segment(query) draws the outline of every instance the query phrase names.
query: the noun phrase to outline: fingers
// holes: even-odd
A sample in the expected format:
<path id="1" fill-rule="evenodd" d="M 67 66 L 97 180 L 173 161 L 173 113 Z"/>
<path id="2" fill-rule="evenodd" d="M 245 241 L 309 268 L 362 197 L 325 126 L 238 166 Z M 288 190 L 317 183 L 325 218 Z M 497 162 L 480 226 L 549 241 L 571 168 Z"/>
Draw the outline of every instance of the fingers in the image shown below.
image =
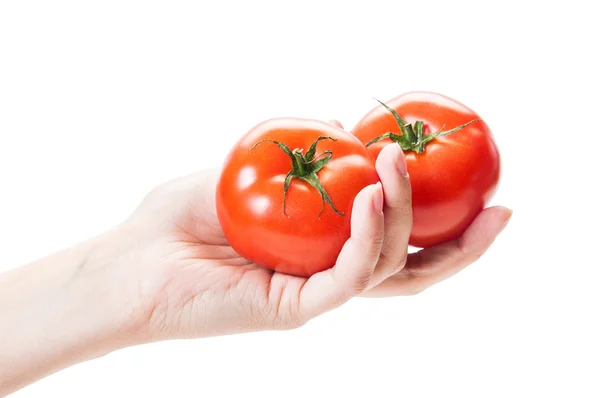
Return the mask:
<path id="1" fill-rule="evenodd" d="M 407 264 L 402 271 L 387 279 L 363 295 L 367 297 L 384 297 L 415 294 L 454 275 L 480 258 L 491 245 L 510 220 L 512 213 L 509 209 L 498 206 L 483 210 L 465 232 L 462 237 L 455 241 L 428 248 L 409 255 Z"/>
<path id="2" fill-rule="evenodd" d="M 328 123 L 335 126 L 341 128 L 339 129 L 343 129 L 343 125 L 337 120 L 333 119 L 326 122 Z"/>
<path id="3" fill-rule="evenodd" d="M 394 143 L 386 146 L 381 152 L 377 160 L 376 167 L 383 186 L 385 201 L 384 213 L 385 217 L 385 237 L 380 259 L 371 282 L 371 286 L 378 284 L 390 276 L 397 273 L 404 267 L 407 256 L 408 243 L 411 231 L 412 223 L 411 187 L 406 165 L 404 154 L 399 145 Z"/>
<path id="4" fill-rule="evenodd" d="M 351 236 L 343 247 L 333 268 L 316 274 L 308 279 L 299 293 L 299 300 L 300 316 L 304 319 L 309 319 L 335 308 L 366 289 L 372 276 L 373 272 L 381 251 L 384 233 L 383 206 L 383 194 L 381 184 L 377 183 L 366 187 L 358 194 L 354 201 L 351 219 Z"/>

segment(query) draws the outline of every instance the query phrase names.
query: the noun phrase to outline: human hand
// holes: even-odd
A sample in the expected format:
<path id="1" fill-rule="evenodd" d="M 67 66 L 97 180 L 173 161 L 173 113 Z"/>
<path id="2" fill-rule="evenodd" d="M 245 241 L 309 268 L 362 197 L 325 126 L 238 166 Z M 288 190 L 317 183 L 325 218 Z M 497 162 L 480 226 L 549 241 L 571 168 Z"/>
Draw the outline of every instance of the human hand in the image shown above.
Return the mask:
<path id="1" fill-rule="evenodd" d="M 355 296 L 380 297 L 415 294 L 451 276 L 479 258 L 491 244 L 509 220 L 511 213 L 507 208 L 495 207 L 484 210 L 459 240 L 408 254 L 408 242 L 412 220 L 410 184 L 408 176 L 403 175 L 404 156 L 398 145 L 392 144 L 385 148 L 377 161 L 377 170 L 382 183 L 365 187 L 356 197 L 351 217 L 351 237 L 343 248 L 334 267 L 309 278 L 286 275 L 263 268 L 239 256 L 229 245 L 220 227 L 216 214 L 214 199 L 219 170 L 204 171 L 169 182 L 155 189 L 116 233 L 127 248 L 120 257 L 121 267 L 130 267 L 128 286 L 137 286 L 123 302 L 132 304 L 129 312 L 137 322 L 138 334 L 149 341 L 174 338 L 199 337 L 273 329 L 295 328 L 323 313 L 339 306 Z M 331 122 L 340 127 L 339 122 Z"/>
<path id="2" fill-rule="evenodd" d="M 511 214 L 507 208 L 495 207 L 482 211 L 463 236 L 456 241 L 408 254 L 408 240 L 413 220 L 409 177 L 405 175 L 404 156 L 398 145 L 390 144 L 378 156 L 376 167 L 381 182 L 364 188 L 355 198 L 351 214 L 351 236 L 343 247 L 334 267 L 307 278 L 282 274 L 260 267 L 241 257 L 230 247 L 221 229 L 215 210 L 215 191 L 220 171 L 211 170 L 189 175 L 159 186 L 148 195 L 128 219 L 111 231 L 0 276 L 0 323 L 11 326 L 0 331 L 0 397 L 42 377 L 79 362 L 91 359 L 128 346 L 166 339 L 203 337 L 262 330 L 295 328 L 357 296 L 378 297 L 414 294 L 454 274 L 481 256 L 506 224 Z"/>

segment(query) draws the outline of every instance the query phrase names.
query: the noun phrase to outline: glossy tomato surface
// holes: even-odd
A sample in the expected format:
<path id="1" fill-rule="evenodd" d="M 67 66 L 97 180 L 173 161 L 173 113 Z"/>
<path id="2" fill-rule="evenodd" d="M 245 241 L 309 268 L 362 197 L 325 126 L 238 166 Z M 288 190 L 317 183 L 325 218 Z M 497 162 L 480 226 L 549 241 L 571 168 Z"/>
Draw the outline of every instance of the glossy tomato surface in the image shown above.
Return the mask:
<path id="1" fill-rule="evenodd" d="M 247 259 L 267 268 L 293 275 L 308 276 L 333 266 L 342 247 L 350 235 L 350 222 L 353 200 L 360 190 L 379 181 L 374 159 L 365 146 L 354 136 L 339 128 L 320 121 L 292 118 L 271 119 L 256 126 L 238 141 L 228 155 L 223 165 L 216 195 L 217 213 L 225 235 L 235 251 Z M 276 140 L 286 145 L 291 150 L 302 149 L 305 154 L 317 138 L 323 136 L 334 137 L 336 141 L 327 139 L 318 142 L 316 154 L 331 150 L 332 158 L 316 175 L 338 211 L 345 215 L 338 215 L 326 201 L 321 215 L 322 201 L 319 192 L 305 181 L 294 178 L 288 189 L 284 215 L 283 206 L 285 177 L 292 168 L 292 160 L 282 149 L 272 142 L 265 142 L 251 149 L 261 140 Z"/>
<path id="2" fill-rule="evenodd" d="M 458 238 L 470 224 L 491 198 L 498 185 L 500 173 L 500 156 L 491 132 L 485 121 L 477 121 L 454 133 L 436 138 L 425 145 L 424 152 L 405 151 L 407 166 L 411 182 L 413 206 L 413 226 L 410 241 L 411 246 L 426 247 Z M 409 92 L 384 103 L 413 125 L 417 120 L 424 121 L 424 134 L 448 130 L 467 123 L 479 117 L 473 110 L 451 98 L 436 93 L 426 92 Z M 377 137 L 389 132 L 400 134 L 400 129 L 393 115 L 382 106 L 377 106 L 358 122 L 352 133 L 365 144 Z M 393 142 L 389 138 L 368 146 L 375 158 L 385 146 Z"/>

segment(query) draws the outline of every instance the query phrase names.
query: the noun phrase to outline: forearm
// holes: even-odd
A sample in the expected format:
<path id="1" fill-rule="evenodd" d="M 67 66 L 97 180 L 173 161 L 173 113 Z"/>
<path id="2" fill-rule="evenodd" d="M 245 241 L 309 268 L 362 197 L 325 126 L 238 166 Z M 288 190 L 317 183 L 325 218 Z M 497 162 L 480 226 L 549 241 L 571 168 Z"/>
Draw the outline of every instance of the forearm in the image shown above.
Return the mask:
<path id="1" fill-rule="evenodd" d="M 127 344 L 131 333 L 123 307 L 119 302 L 119 267 L 113 266 L 114 262 L 110 255 L 116 256 L 116 250 L 107 250 L 109 238 L 102 236 L 12 271 L 0 276 L 0 397 L 5 395 L 52 373 L 76 363 L 104 355 Z M 102 246 L 104 254 L 99 256 L 98 246 Z"/>

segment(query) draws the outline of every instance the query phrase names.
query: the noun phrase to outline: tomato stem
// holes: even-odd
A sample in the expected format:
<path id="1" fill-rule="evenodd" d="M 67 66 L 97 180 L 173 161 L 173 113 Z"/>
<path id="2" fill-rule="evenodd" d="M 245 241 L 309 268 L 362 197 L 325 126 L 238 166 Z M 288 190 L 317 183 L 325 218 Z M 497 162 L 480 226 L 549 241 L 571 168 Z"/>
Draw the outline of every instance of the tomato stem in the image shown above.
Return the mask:
<path id="1" fill-rule="evenodd" d="M 326 140 L 338 141 L 336 138 L 325 136 L 319 136 L 313 143 L 304 156 L 303 149 L 299 148 L 292 150 L 285 144 L 274 140 L 262 140 L 253 145 L 252 149 L 265 142 L 270 142 L 275 144 L 289 156 L 292 162 L 292 168 L 285 177 L 284 186 L 283 214 L 289 218 L 286 212 L 286 207 L 287 193 L 293 179 L 296 178 L 306 182 L 318 191 L 322 200 L 322 206 L 318 216 L 320 220 L 326 202 L 331 206 L 335 213 L 341 216 L 346 214 L 339 211 L 335 206 L 329 195 L 322 185 L 318 178 L 317 173 L 332 159 L 333 155 L 332 150 L 326 150 L 316 155 L 316 147 L 319 141 Z"/>
<path id="2" fill-rule="evenodd" d="M 402 134 L 398 134 L 389 132 L 375 138 L 366 144 L 367 147 L 375 143 L 388 138 L 400 145 L 403 151 L 412 151 L 418 153 L 424 152 L 425 145 L 436 138 L 448 135 L 463 129 L 471 124 L 483 119 L 477 118 L 447 131 L 443 131 L 444 125 L 441 130 L 435 133 L 424 135 L 424 123 L 421 121 L 415 121 L 414 126 L 407 122 L 393 109 L 388 106 L 384 103 L 375 99 L 393 115 Z"/>
<path id="3" fill-rule="evenodd" d="M 293 163 L 293 169 L 297 171 L 300 176 L 304 176 L 308 174 L 307 172 L 307 168 L 305 162 L 305 160 L 302 154 L 302 149 L 295 148 L 292 152 L 294 156 Z"/>

